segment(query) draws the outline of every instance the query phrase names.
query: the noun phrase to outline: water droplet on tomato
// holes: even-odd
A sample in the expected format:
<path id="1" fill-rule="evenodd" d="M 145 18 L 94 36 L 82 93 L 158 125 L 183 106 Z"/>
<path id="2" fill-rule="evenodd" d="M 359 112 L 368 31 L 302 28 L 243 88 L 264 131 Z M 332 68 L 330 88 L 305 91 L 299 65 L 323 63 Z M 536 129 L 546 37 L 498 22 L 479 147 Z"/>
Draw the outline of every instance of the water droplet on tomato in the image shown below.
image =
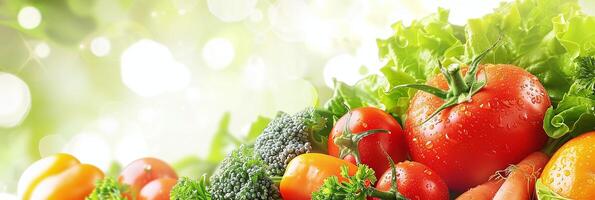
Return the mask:
<path id="1" fill-rule="evenodd" d="M 433 145 L 432 141 L 428 141 L 425 143 L 425 147 L 428 149 L 432 148 L 433 146 Z"/>
<path id="2" fill-rule="evenodd" d="M 520 118 L 523 120 L 527 120 L 528 118 L 528 114 L 526 113 L 522 113 L 524 114 L 521 114 Z"/>
<path id="3" fill-rule="evenodd" d="M 425 168 L 424 173 L 428 175 L 432 175 L 432 171 L 431 171 L 427 169 L 426 170 Z"/>

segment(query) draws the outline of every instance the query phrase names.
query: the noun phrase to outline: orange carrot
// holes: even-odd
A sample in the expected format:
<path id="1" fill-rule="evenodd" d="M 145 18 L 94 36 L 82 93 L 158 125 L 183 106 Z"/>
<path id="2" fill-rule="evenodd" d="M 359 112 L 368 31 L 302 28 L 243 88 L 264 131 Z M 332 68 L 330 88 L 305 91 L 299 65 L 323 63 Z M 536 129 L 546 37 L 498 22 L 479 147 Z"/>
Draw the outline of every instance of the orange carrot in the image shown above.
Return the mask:
<path id="1" fill-rule="evenodd" d="M 496 193 L 503 183 L 504 181 L 501 179 L 497 180 L 492 180 L 482 184 L 473 188 L 472 188 L 455 199 L 458 200 L 492 200 L 492 199 Z"/>
<path id="2" fill-rule="evenodd" d="M 539 176 L 543 168 L 549 159 L 547 155 L 541 152 L 534 152 L 521 161 L 518 165 L 509 167 L 508 171 L 509 173 L 505 181 L 496 194 L 493 199 L 496 200 L 531 200 L 534 194 L 535 181 Z"/>

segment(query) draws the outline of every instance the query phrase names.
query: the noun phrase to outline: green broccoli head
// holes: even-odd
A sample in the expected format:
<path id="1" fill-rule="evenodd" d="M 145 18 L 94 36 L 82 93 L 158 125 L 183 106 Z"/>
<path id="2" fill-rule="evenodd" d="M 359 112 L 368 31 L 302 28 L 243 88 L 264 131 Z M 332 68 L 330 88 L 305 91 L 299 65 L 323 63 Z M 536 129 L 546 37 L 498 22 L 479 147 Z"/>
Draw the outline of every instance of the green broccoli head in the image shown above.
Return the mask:
<path id="1" fill-rule="evenodd" d="M 211 198 L 206 188 L 206 176 L 202 175 L 204 176 L 199 180 L 195 180 L 187 177 L 180 178 L 176 184 L 172 189 L 170 193 L 170 199 L 173 200 L 210 200 Z"/>
<path id="2" fill-rule="evenodd" d="M 270 177 L 266 163 L 258 157 L 254 155 L 253 148 L 245 146 L 242 146 L 235 150 L 223 160 L 210 179 L 210 187 L 207 188 L 213 200 L 226 200 L 230 199 L 239 200 L 281 200 L 278 188 Z"/>
<path id="3" fill-rule="evenodd" d="M 312 152 L 319 152 L 326 153 L 327 149 L 327 145 L 328 135 L 332 126 L 332 122 L 326 113 L 311 108 L 309 108 L 292 115 L 281 112 L 269 123 L 262 133 L 256 140 L 254 147 L 255 152 L 269 165 L 269 173 L 276 176 L 282 176 L 285 170 L 286 165 L 294 158 L 302 154 Z"/>
<path id="4" fill-rule="evenodd" d="M 95 188 L 90 195 L 86 197 L 86 200 L 125 200 L 127 199 L 123 197 L 123 193 L 125 193 L 126 187 L 121 185 L 117 181 L 110 177 L 106 178 L 98 181 Z"/>

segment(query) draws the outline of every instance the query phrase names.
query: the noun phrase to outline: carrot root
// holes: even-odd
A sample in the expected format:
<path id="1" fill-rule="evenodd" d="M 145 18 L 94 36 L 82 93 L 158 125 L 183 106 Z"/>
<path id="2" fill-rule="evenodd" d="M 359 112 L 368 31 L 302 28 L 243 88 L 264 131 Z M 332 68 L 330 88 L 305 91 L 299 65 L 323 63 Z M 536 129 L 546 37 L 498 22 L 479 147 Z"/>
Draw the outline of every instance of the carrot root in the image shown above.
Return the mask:
<path id="1" fill-rule="evenodd" d="M 457 196 L 456 200 L 491 200 L 504 182 L 502 179 L 495 179 L 497 180 L 492 180 L 475 187 L 469 190 L 458 197 Z"/>
<path id="2" fill-rule="evenodd" d="M 547 155 L 541 152 L 534 152 L 528 156 L 523 160 L 519 163 L 508 168 L 507 171 L 508 176 L 506 178 L 504 182 L 494 196 L 493 200 L 531 200 L 534 196 L 534 187 L 536 179 L 538 178 L 543 168 L 549 159 Z"/>

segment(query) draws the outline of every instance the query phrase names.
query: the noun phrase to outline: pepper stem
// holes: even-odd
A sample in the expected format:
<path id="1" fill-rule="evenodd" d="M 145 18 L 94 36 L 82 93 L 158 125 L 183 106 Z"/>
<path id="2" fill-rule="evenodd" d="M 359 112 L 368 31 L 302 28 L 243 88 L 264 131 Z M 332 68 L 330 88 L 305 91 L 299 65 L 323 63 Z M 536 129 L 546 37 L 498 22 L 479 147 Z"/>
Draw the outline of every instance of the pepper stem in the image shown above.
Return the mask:
<path id="1" fill-rule="evenodd" d="M 354 156 L 357 164 L 361 164 L 361 158 L 359 152 L 359 144 L 362 139 L 370 135 L 381 133 L 390 133 L 390 130 L 378 129 L 368 130 L 368 131 L 357 133 L 352 133 L 349 127 L 352 114 L 350 112 L 347 117 L 344 127 L 343 133 L 340 135 L 333 138 L 333 142 L 338 146 L 340 151 L 338 157 L 342 159 L 349 155 Z"/>

